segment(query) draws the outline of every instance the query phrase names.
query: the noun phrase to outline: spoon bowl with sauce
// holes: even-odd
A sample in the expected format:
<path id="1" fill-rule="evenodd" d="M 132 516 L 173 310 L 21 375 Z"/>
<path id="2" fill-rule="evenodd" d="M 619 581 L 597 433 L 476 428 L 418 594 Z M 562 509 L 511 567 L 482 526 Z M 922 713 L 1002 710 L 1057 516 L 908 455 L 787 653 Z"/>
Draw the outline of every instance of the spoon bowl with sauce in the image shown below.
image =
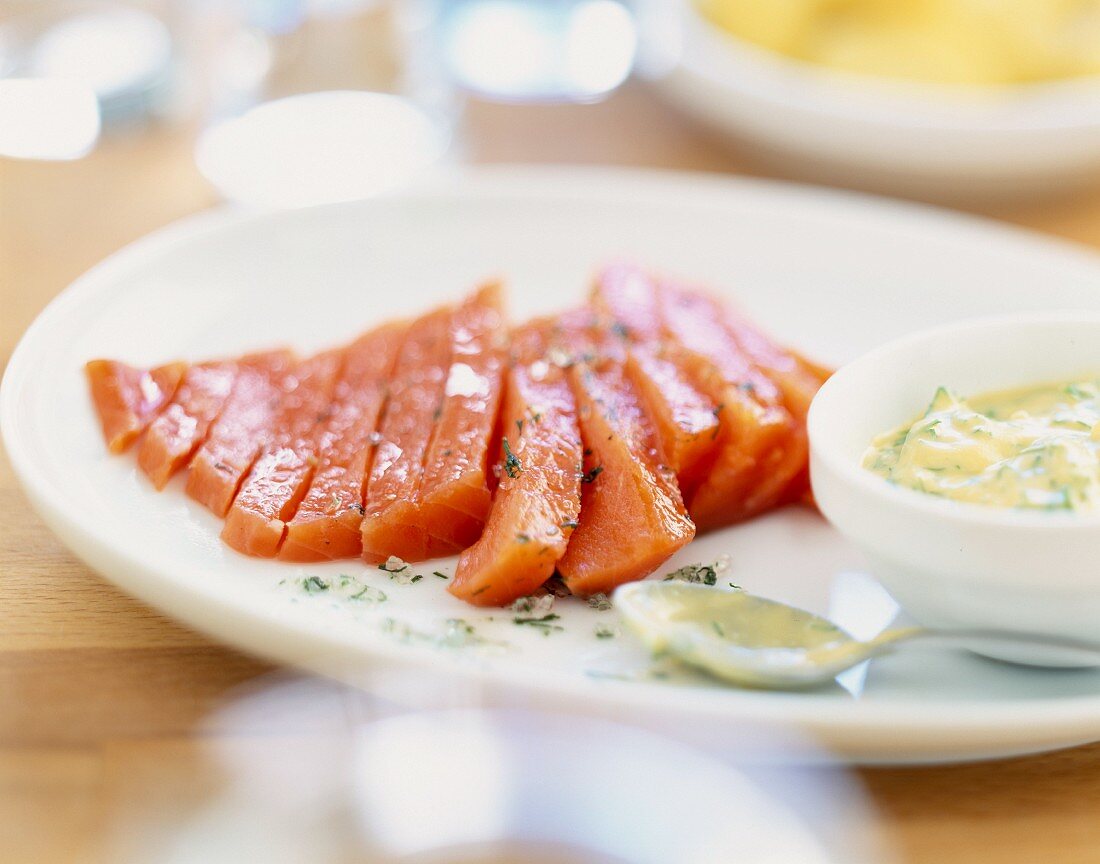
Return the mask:
<path id="1" fill-rule="evenodd" d="M 825 684 L 854 665 L 891 652 L 910 640 L 944 641 L 970 647 L 1022 643 L 1058 651 L 1063 656 L 1076 655 L 1083 666 L 1100 662 L 1100 644 L 991 630 L 935 630 L 912 626 L 887 629 L 870 640 L 859 640 L 827 619 L 789 605 L 745 592 L 676 581 L 644 581 L 623 585 L 614 593 L 614 604 L 631 630 L 655 655 L 666 655 L 735 685 L 763 689 L 799 689 Z"/>
<path id="2" fill-rule="evenodd" d="M 890 342 L 843 367 L 821 389 L 810 410 L 811 473 L 815 499 L 826 518 L 864 552 L 872 572 L 920 625 L 940 630 L 994 630 L 1031 638 L 974 645 L 974 650 L 1003 660 L 1045 666 L 1100 666 L 1100 657 L 1050 648 L 1041 638 L 1096 641 L 1100 630 L 1100 477 L 1093 382 L 1100 382 L 1100 314 L 1082 311 L 1035 313 L 952 324 Z"/>

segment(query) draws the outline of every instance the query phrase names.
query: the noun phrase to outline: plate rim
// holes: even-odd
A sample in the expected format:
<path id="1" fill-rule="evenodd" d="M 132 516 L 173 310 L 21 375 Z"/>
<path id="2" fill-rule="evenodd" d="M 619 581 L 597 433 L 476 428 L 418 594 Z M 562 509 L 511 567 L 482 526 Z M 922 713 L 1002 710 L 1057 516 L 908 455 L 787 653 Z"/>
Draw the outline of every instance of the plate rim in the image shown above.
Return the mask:
<path id="1" fill-rule="evenodd" d="M 654 201 L 673 192 L 690 198 L 750 193 L 789 196 L 804 202 L 816 199 L 831 210 L 837 203 L 877 215 L 890 212 L 907 224 L 951 222 L 977 236 L 1001 241 L 1015 236 L 1033 251 L 1096 274 L 1100 285 L 1100 256 L 1084 246 L 967 214 L 864 194 L 769 180 L 677 171 L 591 167 L 506 165 L 463 169 L 435 177 L 407 189 L 371 199 L 282 211 L 255 211 L 223 206 L 185 217 L 124 246 L 72 282 L 40 312 L 13 351 L 0 386 L 0 431 L 16 477 L 37 511 L 67 547 L 104 578 L 144 602 L 229 645 L 292 665 L 334 675 L 326 660 L 339 656 L 363 667 L 409 664 L 460 675 L 474 683 L 506 688 L 583 708 L 597 691 L 608 709 L 654 711 L 654 685 L 614 681 L 595 681 L 564 672 L 539 672 L 536 682 L 516 669 L 477 666 L 431 648 L 397 643 L 382 636 L 357 646 L 292 618 L 276 618 L 234 603 L 234 598 L 186 587 L 181 581 L 147 569 L 142 559 L 97 538 L 90 517 L 64 509 L 63 493 L 39 472 L 21 443 L 28 430 L 18 416 L 18 396 L 30 379 L 34 349 L 72 307 L 109 291 L 118 274 L 156 258 L 162 252 L 235 225 L 258 221 L 307 218 L 312 210 L 384 206 L 393 199 L 431 205 L 445 198 L 574 197 L 577 183 L 585 185 L 588 197 Z M 944 703 L 911 698 L 883 702 L 811 700 L 801 695 L 696 688 L 688 705 L 678 705 L 674 713 L 685 718 L 755 722 L 786 721 L 826 740 L 833 736 L 877 739 L 908 738 L 930 748 L 995 748 L 998 740 L 1007 748 L 1056 747 L 1100 736 L 1100 695 L 964 704 L 964 713 L 944 712 Z M 322 662 L 302 659 L 310 652 L 293 650 L 299 644 L 314 647 Z"/>

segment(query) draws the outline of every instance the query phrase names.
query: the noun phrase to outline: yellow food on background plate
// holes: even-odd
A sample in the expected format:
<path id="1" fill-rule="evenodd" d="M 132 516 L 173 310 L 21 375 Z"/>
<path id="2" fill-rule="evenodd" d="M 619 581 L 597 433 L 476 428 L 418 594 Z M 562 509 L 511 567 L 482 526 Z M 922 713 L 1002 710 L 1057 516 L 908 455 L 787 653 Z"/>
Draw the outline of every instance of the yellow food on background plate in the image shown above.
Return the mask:
<path id="1" fill-rule="evenodd" d="M 1001 85 L 1053 80 L 1100 74 L 1100 0 L 696 0 L 697 7 L 708 20 L 739 38 L 790 57 L 850 73 L 954 85 Z"/>
<path id="2" fill-rule="evenodd" d="M 1094 511 L 1100 508 L 1100 381 L 1093 380 L 1052 384 L 990 394 L 963 400 L 941 386 L 924 414 L 914 422 L 876 437 L 864 457 L 864 467 L 896 484 L 941 497 L 998 507 L 1053 510 Z"/>

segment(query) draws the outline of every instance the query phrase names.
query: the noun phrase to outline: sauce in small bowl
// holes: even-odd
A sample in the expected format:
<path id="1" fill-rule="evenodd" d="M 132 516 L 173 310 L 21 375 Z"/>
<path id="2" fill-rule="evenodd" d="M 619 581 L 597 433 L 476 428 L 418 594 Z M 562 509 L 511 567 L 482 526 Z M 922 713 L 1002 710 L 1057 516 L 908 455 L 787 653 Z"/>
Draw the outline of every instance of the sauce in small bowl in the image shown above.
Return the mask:
<path id="1" fill-rule="evenodd" d="M 929 627 L 1001 629 L 1040 635 L 1095 639 L 1100 623 L 1100 476 L 1095 428 L 1100 420 L 1100 314 L 1073 310 L 964 322 L 919 333 L 884 345 L 842 368 L 825 384 L 811 407 L 808 423 L 813 490 L 821 512 L 865 554 L 871 571 L 919 623 Z M 998 658 L 1039 665 L 1079 665 L 1055 652 L 1022 645 L 986 652 Z M 962 400 L 953 394 L 979 394 Z"/>
<path id="2" fill-rule="evenodd" d="M 886 480 L 930 495 L 996 507 L 1093 512 L 1100 508 L 1100 378 L 1034 386 L 962 399 L 949 388 L 940 386 L 922 416 L 876 437 L 863 457 L 863 466 Z"/>

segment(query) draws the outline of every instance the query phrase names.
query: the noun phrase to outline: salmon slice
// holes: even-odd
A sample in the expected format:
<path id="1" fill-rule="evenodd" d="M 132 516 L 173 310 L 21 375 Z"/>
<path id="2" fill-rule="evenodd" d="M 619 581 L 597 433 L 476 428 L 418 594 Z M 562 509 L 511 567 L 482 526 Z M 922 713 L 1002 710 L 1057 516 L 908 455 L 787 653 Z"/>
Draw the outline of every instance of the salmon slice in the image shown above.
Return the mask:
<path id="1" fill-rule="evenodd" d="M 163 489 L 172 476 L 187 464 L 193 454 L 205 439 L 210 428 L 222 409 L 231 391 L 237 372 L 237 363 L 230 361 L 196 364 L 187 369 L 171 401 L 148 427 L 142 441 L 138 456 L 138 464 L 158 490 Z"/>
<path id="2" fill-rule="evenodd" d="M 121 362 L 101 359 L 88 362 L 85 369 L 92 397 L 109 451 L 117 454 L 127 449 L 141 434 L 173 396 L 188 366 L 179 362 L 167 364 L 151 370 L 138 369 Z"/>
<path id="3" fill-rule="evenodd" d="M 777 383 L 782 393 L 785 406 L 799 424 L 799 433 L 805 438 L 805 424 L 810 404 L 822 384 L 831 375 L 831 371 L 778 344 L 745 317 L 731 310 L 725 310 L 725 321 L 738 343 L 751 359 Z M 784 496 L 785 500 L 799 500 L 813 505 L 809 487 L 809 467 L 807 462 L 788 487 Z"/>
<path id="4" fill-rule="evenodd" d="M 232 390 L 217 420 L 211 428 L 206 440 L 191 459 L 186 485 L 187 494 L 223 519 L 244 479 L 272 433 L 282 392 L 281 382 L 296 361 L 290 351 L 280 350 L 242 358 Z"/>
<path id="5" fill-rule="evenodd" d="M 407 326 L 404 322 L 384 325 L 358 339 L 348 350 L 343 371 L 334 388 L 331 416 L 320 437 L 318 464 L 308 491 L 290 522 L 278 558 L 295 561 L 314 561 L 358 556 L 361 552 L 361 530 L 364 490 L 374 446 L 372 440 L 385 400 L 386 391 Z"/>
<path id="6" fill-rule="evenodd" d="M 693 538 L 696 529 L 686 514 L 673 469 L 666 462 L 657 430 L 645 411 L 641 397 L 597 331 L 592 363 L 577 363 L 568 370 L 577 402 L 580 431 L 584 446 L 584 471 L 579 522 L 557 567 L 570 591 L 581 596 L 610 591 L 619 585 L 648 575 Z"/>
<path id="7" fill-rule="evenodd" d="M 685 359 L 673 360 L 674 351 L 670 346 L 637 345 L 631 347 L 625 370 L 638 392 L 658 432 L 658 437 L 663 443 L 666 461 L 687 487 L 696 488 L 710 456 L 715 450 L 719 424 L 717 405 L 701 393 L 684 375 L 684 370 L 689 364 Z"/>
<path id="8" fill-rule="evenodd" d="M 453 311 L 451 307 L 444 307 L 420 318 L 412 324 L 399 353 L 394 380 L 379 430 L 379 442 L 375 451 L 364 504 L 365 513 L 361 529 L 363 558 L 379 564 L 393 555 L 408 561 L 418 561 L 454 550 L 445 544 L 431 543 L 429 535 L 419 523 L 419 510 L 416 501 L 433 427 L 441 419 L 444 390 L 450 362 L 450 328 Z"/>
<path id="9" fill-rule="evenodd" d="M 273 557 L 281 545 L 286 529 L 286 521 L 292 518 L 300 501 L 306 492 L 316 464 L 317 430 L 327 419 L 327 412 L 334 384 L 342 363 L 343 351 L 329 351 L 300 362 L 284 376 L 282 398 L 272 440 L 253 465 L 227 514 L 221 537 L 231 547 L 243 553 L 261 557 Z"/>
<path id="10" fill-rule="evenodd" d="M 459 307 L 452 323 L 452 358 L 444 393 L 442 413 L 433 433 L 425 461 L 418 501 L 420 507 L 419 522 L 428 534 L 455 548 L 466 548 L 480 537 L 491 502 L 488 469 L 502 399 L 506 337 L 501 286 L 495 283 L 484 287 Z"/>
<path id="11" fill-rule="evenodd" d="M 715 310 L 720 308 L 707 298 L 668 283 L 660 283 L 658 293 L 664 325 L 682 347 L 696 385 L 718 404 L 717 455 L 688 501 L 688 510 L 700 531 L 746 519 L 783 502 L 786 490 L 805 468 L 808 451 L 804 425 L 789 413 L 777 385 L 749 359 Z"/>
<path id="12" fill-rule="evenodd" d="M 554 323 L 545 319 L 522 327 L 513 333 L 513 364 L 508 371 L 503 415 L 502 474 L 481 538 L 461 554 L 449 592 L 478 606 L 504 605 L 535 591 L 552 575 L 577 522 L 580 509 L 582 449 L 577 422 L 575 401 L 565 370 L 546 360 L 547 333 Z"/>
<path id="13" fill-rule="evenodd" d="M 710 314 L 708 309 L 718 313 L 740 347 L 756 366 L 764 370 L 779 386 L 785 406 L 799 421 L 804 422 L 812 399 L 829 373 L 821 367 L 813 364 L 775 342 L 756 326 L 741 314 L 725 309 L 705 295 L 695 295 L 691 301 L 702 314 Z"/>
<path id="14" fill-rule="evenodd" d="M 662 444 L 667 462 L 674 470 L 685 494 L 697 487 L 705 467 L 717 449 L 718 418 L 717 405 L 694 385 L 688 373 L 690 363 L 678 346 L 668 340 L 661 319 L 655 281 L 636 267 L 617 265 L 605 269 L 598 277 L 592 293 L 593 304 L 611 319 L 613 328 L 627 340 L 628 350 L 625 371 L 641 397 Z"/>

